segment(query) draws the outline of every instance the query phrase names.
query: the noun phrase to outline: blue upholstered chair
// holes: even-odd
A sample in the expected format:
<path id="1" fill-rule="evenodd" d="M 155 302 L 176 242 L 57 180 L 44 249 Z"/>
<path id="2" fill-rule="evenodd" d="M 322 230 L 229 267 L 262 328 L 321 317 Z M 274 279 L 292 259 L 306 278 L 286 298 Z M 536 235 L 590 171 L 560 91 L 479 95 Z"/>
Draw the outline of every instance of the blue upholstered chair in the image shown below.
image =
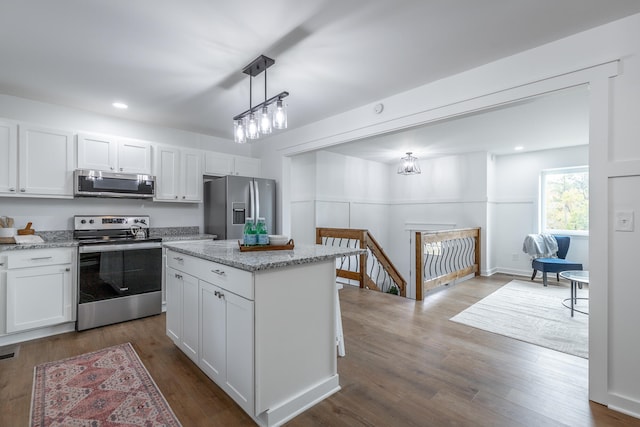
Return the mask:
<path id="1" fill-rule="evenodd" d="M 570 236 L 558 236 L 554 235 L 558 245 L 557 258 L 539 258 L 533 259 L 532 264 L 533 272 L 531 280 L 535 278 L 537 271 L 541 271 L 543 274 L 543 282 L 544 286 L 547 286 L 547 273 L 556 273 L 557 279 L 559 282 L 559 272 L 569 270 L 583 270 L 582 264 L 566 260 L 565 258 L 569 248 L 570 242 Z"/>

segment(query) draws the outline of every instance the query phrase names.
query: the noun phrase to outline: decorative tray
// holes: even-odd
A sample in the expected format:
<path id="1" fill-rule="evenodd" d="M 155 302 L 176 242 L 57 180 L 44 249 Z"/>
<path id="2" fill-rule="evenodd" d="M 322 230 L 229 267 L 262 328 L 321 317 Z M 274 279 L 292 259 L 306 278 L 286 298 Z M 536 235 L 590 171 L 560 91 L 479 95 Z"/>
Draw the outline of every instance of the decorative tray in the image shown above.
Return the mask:
<path id="1" fill-rule="evenodd" d="M 292 238 L 284 245 L 274 245 L 252 246 L 247 246 L 243 245 L 239 240 L 238 242 L 239 248 L 241 252 L 262 251 L 285 250 L 290 250 L 294 249 L 294 242 Z"/>

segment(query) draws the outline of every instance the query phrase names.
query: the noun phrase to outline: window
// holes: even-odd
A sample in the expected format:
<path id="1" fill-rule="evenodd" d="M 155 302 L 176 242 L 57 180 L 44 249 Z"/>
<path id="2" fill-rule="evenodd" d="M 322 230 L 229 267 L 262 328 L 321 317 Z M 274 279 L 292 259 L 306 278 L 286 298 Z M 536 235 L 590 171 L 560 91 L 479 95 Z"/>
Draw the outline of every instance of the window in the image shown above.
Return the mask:
<path id="1" fill-rule="evenodd" d="M 589 177 L 588 166 L 581 167 L 544 170 L 541 174 L 541 231 L 547 233 L 587 234 L 589 230 Z"/>

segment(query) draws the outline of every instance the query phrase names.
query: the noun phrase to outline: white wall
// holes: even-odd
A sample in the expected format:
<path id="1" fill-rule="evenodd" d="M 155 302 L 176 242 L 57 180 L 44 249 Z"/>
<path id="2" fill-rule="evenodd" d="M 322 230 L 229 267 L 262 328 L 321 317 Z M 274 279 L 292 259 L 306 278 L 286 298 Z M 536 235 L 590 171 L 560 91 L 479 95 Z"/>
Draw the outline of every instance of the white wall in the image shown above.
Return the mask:
<path id="1" fill-rule="evenodd" d="M 491 232 L 492 244 L 490 249 L 495 257 L 491 271 L 525 275 L 531 275 L 531 260 L 522 250 L 522 243 L 526 234 L 539 233 L 539 181 L 541 170 L 546 169 L 588 165 L 588 145 L 567 148 L 497 156 L 493 159 L 493 169 L 494 177 L 492 195 L 489 201 L 492 208 L 491 222 L 496 225 Z M 589 240 L 587 236 L 572 236 L 567 259 L 582 263 L 585 270 L 589 268 L 588 250 Z"/>
<path id="2" fill-rule="evenodd" d="M 620 241 L 610 229 L 608 206 L 614 202 L 608 192 L 616 192 L 623 179 L 640 176 L 640 121 L 637 117 L 640 106 L 640 18 L 639 14 L 556 41 L 390 97 L 279 135 L 254 148 L 254 153 L 265 160 L 263 171 L 265 175 L 283 179 L 287 170 L 286 157 L 304 152 L 425 123 L 531 96 L 586 83 L 590 85 L 590 103 L 589 156 L 591 176 L 590 259 L 590 274 L 592 278 L 590 308 L 590 398 L 596 401 L 640 417 L 640 381 L 628 381 L 637 375 L 638 369 L 635 361 L 640 360 L 640 343 L 635 334 L 636 325 L 640 324 L 640 310 L 618 310 L 615 304 L 617 295 L 633 294 L 638 285 L 632 280 L 625 280 L 623 275 L 634 278 L 637 272 L 632 263 L 611 265 L 610 253 L 632 253 L 640 244 L 640 236 L 633 232 L 629 242 Z M 609 340 L 611 328 L 609 317 L 614 325 L 623 329 L 614 333 L 615 337 L 634 337 L 623 343 L 618 339 Z M 384 112 L 378 116 L 373 113 L 373 103 L 384 102 Z M 280 220 L 283 225 L 289 224 L 289 211 L 283 207 Z M 622 204 L 627 196 L 621 190 L 615 201 Z"/>
<path id="3" fill-rule="evenodd" d="M 93 132 L 145 140 L 152 142 L 239 155 L 250 156 L 250 145 L 240 145 L 223 139 L 175 129 L 156 127 L 112 117 L 103 116 L 88 112 L 0 94 L 0 117 L 75 132 Z M 151 216 L 151 227 L 198 226 L 203 228 L 203 211 L 202 204 L 194 203 L 167 203 L 147 201 L 111 199 L 39 199 L 11 197 L 0 197 L 0 215 L 15 217 L 17 227 L 22 227 L 29 221 L 33 222 L 33 228 L 39 231 L 54 230 L 73 230 L 72 215 L 93 214 L 143 214 Z"/>

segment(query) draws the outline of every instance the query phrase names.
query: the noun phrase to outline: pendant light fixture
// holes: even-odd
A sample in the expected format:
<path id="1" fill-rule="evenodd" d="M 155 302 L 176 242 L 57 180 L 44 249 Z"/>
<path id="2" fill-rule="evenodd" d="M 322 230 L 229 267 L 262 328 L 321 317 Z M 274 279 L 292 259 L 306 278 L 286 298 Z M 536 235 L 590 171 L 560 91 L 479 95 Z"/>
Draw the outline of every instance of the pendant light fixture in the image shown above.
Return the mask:
<path id="1" fill-rule="evenodd" d="M 420 174 L 421 172 L 420 168 L 417 162 L 418 158 L 414 156 L 412 156 L 412 152 L 407 152 L 405 157 L 401 157 L 401 164 L 398 169 L 396 173 L 403 175 L 411 175 Z"/>
<path id="2" fill-rule="evenodd" d="M 262 55 L 249 64 L 243 69 L 243 73 L 249 75 L 250 87 L 250 92 L 249 109 L 234 117 L 234 140 L 238 143 L 244 143 L 249 139 L 253 140 L 258 139 L 262 135 L 267 135 L 272 133 L 272 129 L 287 129 L 287 113 L 286 104 L 282 100 L 290 94 L 285 91 L 271 98 L 267 99 L 267 75 L 266 70 L 276 62 L 272 59 Z M 265 71 L 264 82 L 264 102 L 253 106 L 252 101 L 252 78 Z M 275 103 L 275 108 L 270 106 Z"/>

